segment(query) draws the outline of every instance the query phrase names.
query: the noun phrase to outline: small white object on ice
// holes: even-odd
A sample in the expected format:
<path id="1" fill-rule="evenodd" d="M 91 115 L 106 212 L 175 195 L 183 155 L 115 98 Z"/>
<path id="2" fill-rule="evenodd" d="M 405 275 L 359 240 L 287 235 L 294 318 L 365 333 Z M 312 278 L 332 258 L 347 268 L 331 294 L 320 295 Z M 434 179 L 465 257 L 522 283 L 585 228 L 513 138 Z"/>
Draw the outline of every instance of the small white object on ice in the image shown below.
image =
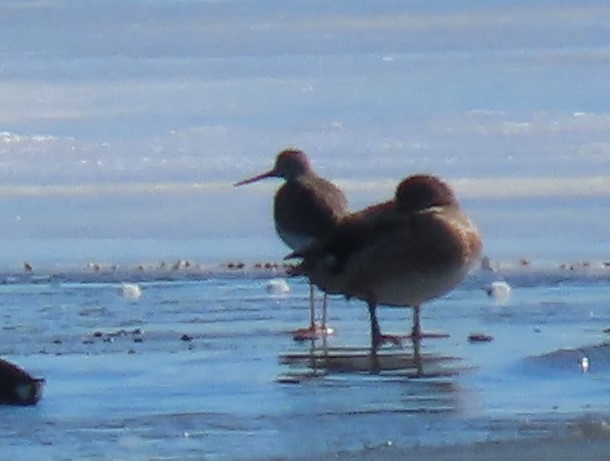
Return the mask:
<path id="1" fill-rule="evenodd" d="M 282 295 L 287 293 L 291 290 L 287 282 L 284 278 L 274 278 L 269 281 L 266 288 L 269 293 L 275 295 Z"/>
<path id="2" fill-rule="evenodd" d="M 502 304 L 507 302 L 511 296 L 512 290 L 511 286 L 507 282 L 503 281 L 493 281 L 487 289 L 487 294 L 491 297 L 498 303 Z"/>
<path id="3" fill-rule="evenodd" d="M 140 298 L 142 294 L 142 289 L 138 284 L 132 283 L 123 283 L 121 286 L 121 293 L 124 298 L 132 300 L 136 300 Z"/>
<path id="4" fill-rule="evenodd" d="M 588 357 L 587 358 L 586 356 L 581 358 L 580 363 L 581 372 L 583 373 L 587 373 L 588 372 L 590 363 Z"/>

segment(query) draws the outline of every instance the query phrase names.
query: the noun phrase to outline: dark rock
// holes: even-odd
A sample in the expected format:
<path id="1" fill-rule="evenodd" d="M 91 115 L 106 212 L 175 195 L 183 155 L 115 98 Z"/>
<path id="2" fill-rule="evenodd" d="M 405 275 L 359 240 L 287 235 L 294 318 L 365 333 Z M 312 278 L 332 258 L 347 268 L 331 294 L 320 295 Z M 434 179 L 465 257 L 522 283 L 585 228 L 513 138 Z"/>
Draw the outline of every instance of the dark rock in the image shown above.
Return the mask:
<path id="1" fill-rule="evenodd" d="M 482 333 L 473 333 L 468 336 L 468 341 L 472 343 L 486 342 L 490 342 L 494 340 L 493 336 Z"/>
<path id="2" fill-rule="evenodd" d="M 39 401 L 42 396 L 42 392 L 45 381 L 44 379 L 34 378 L 19 367 L 5 360 L 0 359 L 0 404 L 23 405 L 34 405 Z"/>

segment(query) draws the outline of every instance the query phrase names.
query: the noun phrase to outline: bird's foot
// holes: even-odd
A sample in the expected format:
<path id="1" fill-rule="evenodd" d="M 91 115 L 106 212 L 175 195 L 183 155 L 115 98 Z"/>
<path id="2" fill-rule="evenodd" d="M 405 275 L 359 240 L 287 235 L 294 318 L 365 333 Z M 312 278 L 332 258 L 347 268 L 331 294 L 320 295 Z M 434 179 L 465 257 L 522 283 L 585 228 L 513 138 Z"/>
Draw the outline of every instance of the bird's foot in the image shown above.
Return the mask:
<path id="1" fill-rule="evenodd" d="M 334 334 L 334 329 L 326 325 L 321 325 L 313 324 L 308 327 L 295 330 L 292 334 L 293 340 L 298 341 L 313 340 L 330 336 Z"/>

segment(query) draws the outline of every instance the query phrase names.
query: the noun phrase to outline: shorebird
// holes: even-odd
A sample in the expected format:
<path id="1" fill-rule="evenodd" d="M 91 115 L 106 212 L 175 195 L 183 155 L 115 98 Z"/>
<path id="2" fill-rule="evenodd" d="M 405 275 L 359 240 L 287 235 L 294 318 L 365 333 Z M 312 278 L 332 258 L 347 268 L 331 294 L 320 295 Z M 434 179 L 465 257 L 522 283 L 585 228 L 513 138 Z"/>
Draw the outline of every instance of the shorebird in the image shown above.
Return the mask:
<path id="1" fill-rule="evenodd" d="M 413 308 L 413 324 L 411 334 L 414 344 L 415 353 L 419 354 L 419 341 L 422 337 L 420 318 L 420 305 L 443 295 L 461 283 L 480 255 L 482 248 L 481 238 L 476 228 L 462 209 L 449 186 L 438 178 L 428 175 L 414 175 L 403 180 L 398 186 L 393 200 L 375 205 L 346 217 L 325 237 L 306 248 L 288 255 L 287 258 L 302 257 L 302 262 L 295 269 L 295 273 L 305 275 L 324 292 L 359 298 L 368 304 L 371 327 L 371 350 L 374 356 L 386 337 L 381 334 L 376 314 L 377 305 Z"/>
<path id="2" fill-rule="evenodd" d="M 299 250 L 310 245 L 321 238 L 337 225 L 340 220 L 348 214 L 347 201 L 342 191 L 330 182 L 317 175 L 313 170 L 305 153 L 296 149 L 285 149 L 277 155 L 274 166 L 271 170 L 248 179 L 235 183 L 236 187 L 269 178 L 282 178 L 286 181 L 275 194 L 273 212 L 276 231 L 281 240 L 293 250 Z M 327 297 L 324 293 L 322 323 L 319 327 L 315 321 L 314 287 L 310 282 L 310 326 L 296 330 L 293 335 L 295 339 L 313 339 L 333 332 L 327 325 Z"/>

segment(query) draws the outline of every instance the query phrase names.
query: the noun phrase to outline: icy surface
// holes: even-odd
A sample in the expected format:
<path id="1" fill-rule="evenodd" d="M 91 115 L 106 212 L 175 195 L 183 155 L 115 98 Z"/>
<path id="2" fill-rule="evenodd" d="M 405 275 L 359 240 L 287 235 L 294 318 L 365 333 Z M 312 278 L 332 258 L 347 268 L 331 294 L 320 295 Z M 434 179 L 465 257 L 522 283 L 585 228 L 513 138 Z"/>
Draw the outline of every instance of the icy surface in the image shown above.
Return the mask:
<path id="1" fill-rule="evenodd" d="M 47 381 L 42 401 L 34 408 L 0 408 L 2 459 L 130 459 L 206 457 L 217 459 L 289 458 L 384 446 L 389 441 L 400 447 L 571 433 L 573 421 L 585 415 L 603 422 L 610 416 L 607 329 L 610 323 L 608 271 L 506 269 L 503 274 L 514 288 L 511 306 L 498 307 L 483 291 L 489 274 L 477 273 L 451 295 L 423 307 L 423 329 L 448 333 L 450 338 L 425 340 L 423 353 L 453 357 L 446 365 L 451 375 L 414 379 L 401 369 L 378 374 L 334 371 L 284 385 L 277 380 L 287 374 L 308 372 L 278 361 L 286 353 L 307 353 L 312 345 L 292 342 L 290 331 L 308 322 L 308 287 L 304 280 L 294 279 L 291 292 L 279 298 L 266 291 L 274 272 L 250 270 L 183 274 L 171 278 L 161 272 L 132 272 L 130 283 L 138 283 L 145 294 L 135 303 L 118 295 L 122 284 L 110 273 L 84 271 L 51 276 L 4 275 L 1 287 L 3 321 L 0 354 Z M 362 302 L 330 299 L 330 324 L 337 333 L 328 340 L 328 348 L 355 347 L 367 351 L 368 315 Z M 407 332 L 410 313 L 402 309 L 380 309 L 383 331 Z M 466 338 L 473 332 L 493 334 L 492 343 L 472 344 Z M 581 368 L 583 357 L 590 362 L 585 374 Z M 386 351 L 401 354 L 409 348 Z"/>
<path id="2" fill-rule="evenodd" d="M 581 427 L 605 428 L 608 415 L 608 289 L 610 182 L 610 106 L 606 96 L 610 67 L 610 7 L 605 1 L 471 2 L 338 1 L 254 2 L 245 0 L 27 1 L 0 1 L 0 264 L 0 354 L 48 380 L 43 399 L 36 408 L 0 408 L 0 459 L 283 458 L 383 446 L 449 443 L 570 430 L 574 418 Z M 459 357 L 459 374 L 437 380 L 412 380 L 404 375 L 330 374 L 294 385 L 275 382 L 290 367 L 277 362 L 285 352 L 307 352 L 308 345 L 291 343 L 290 330 L 306 325 L 308 288 L 304 281 L 290 281 L 290 292 L 271 298 L 265 287 L 283 272 L 264 269 L 288 251 L 275 236 L 271 204 L 277 181 L 235 190 L 233 182 L 270 168 L 276 153 L 288 145 L 307 151 L 317 171 L 343 187 L 354 210 L 391 196 L 400 178 L 415 172 L 435 173 L 447 179 L 484 235 L 485 252 L 497 272 L 481 272 L 456 291 L 424 308 L 424 327 L 452 335 L 423 345 L 428 352 Z M 367 346 L 367 314 L 361 303 L 331 300 L 332 346 Z M 389 331 L 407 331 L 408 311 L 383 309 L 381 323 Z M 510 302 L 498 307 L 484 290 L 499 279 L 513 287 Z M 137 300 L 122 297 L 122 284 L 137 284 L 142 294 Z M 475 332 L 493 336 L 493 342 L 472 344 L 466 338 Z"/>
<path id="3" fill-rule="evenodd" d="M 175 239 L 272 237 L 271 198 L 276 183 L 235 190 L 234 181 L 269 168 L 277 151 L 292 144 L 308 151 L 317 170 L 344 187 L 353 209 L 390 197 L 399 179 L 414 172 L 436 173 L 452 182 L 487 235 L 487 248 L 493 258 L 508 256 L 549 246 L 540 252 L 569 259 L 577 250 L 560 242 L 577 240 L 590 257 L 589 244 L 606 237 L 598 232 L 610 195 L 610 112 L 606 98 L 610 34 L 606 19 L 609 9 L 605 2 L 467 2 L 411 3 L 390 0 L 372 5 L 361 2 L 254 3 L 247 1 L 92 1 L 84 3 L 51 0 L 43 2 L 3 2 L 0 6 L 0 106 L 0 209 L 2 238 L 96 238 Z M 281 245 L 276 246 L 272 259 L 281 258 Z"/>

